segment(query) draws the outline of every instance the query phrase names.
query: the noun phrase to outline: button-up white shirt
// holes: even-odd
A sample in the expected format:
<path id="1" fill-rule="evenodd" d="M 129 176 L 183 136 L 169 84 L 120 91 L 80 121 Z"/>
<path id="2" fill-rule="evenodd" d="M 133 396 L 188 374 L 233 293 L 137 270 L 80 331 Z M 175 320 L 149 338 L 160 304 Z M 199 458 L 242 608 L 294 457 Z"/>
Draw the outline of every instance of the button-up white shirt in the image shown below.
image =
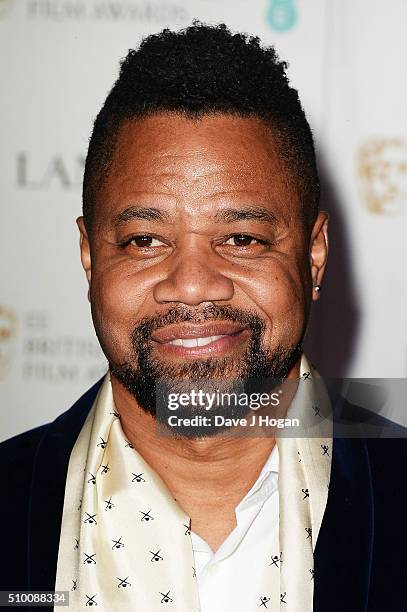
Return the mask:
<path id="1" fill-rule="evenodd" d="M 265 563 L 269 563 L 276 529 L 278 529 L 279 503 L 278 494 L 278 449 L 275 445 L 256 482 L 235 509 L 237 525 L 215 553 L 198 534 L 191 532 L 192 543 L 202 612 L 223 612 L 227 611 L 242 612 L 250 612 L 250 607 L 260 593 L 260 581 Z M 236 588 L 238 584 L 245 588 Z"/>

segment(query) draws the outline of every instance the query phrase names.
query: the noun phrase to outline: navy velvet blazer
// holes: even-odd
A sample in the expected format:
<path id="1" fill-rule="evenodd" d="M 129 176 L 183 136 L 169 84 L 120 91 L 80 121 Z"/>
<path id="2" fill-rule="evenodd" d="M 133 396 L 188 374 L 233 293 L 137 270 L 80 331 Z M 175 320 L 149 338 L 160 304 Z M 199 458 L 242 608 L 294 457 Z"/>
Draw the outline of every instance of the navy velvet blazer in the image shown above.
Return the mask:
<path id="1" fill-rule="evenodd" d="M 407 479 L 405 473 L 407 466 L 407 440 L 404 433 L 396 425 L 393 438 L 370 439 L 358 438 L 335 438 L 332 453 L 332 471 L 327 506 L 316 545 L 314 563 L 314 612 L 407 612 Z M 54 590 L 66 475 L 71 451 L 100 386 L 100 380 L 70 408 L 53 422 L 17 436 L 0 444 L 1 495 L 0 512 L 2 562 L 0 574 L 0 590 Z M 341 419 L 352 418 L 358 408 L 342 400 L 340 404 Z"/>

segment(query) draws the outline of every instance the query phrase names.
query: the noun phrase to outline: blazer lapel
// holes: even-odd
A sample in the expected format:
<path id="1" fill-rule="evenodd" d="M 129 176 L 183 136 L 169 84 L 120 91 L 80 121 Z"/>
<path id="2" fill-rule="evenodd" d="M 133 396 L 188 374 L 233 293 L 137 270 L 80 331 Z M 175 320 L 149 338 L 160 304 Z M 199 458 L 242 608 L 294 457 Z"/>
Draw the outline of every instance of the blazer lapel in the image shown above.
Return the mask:
<path id="1" fill-rule="evenodd" d="M 373 542 L 373 496 L 369 457 L 365 440 L 335 438 L 333 444 L 332 468 L 327 505 L 316 546 L 314 560 L 314 612 L 367 612 Z"/>
<path id="2" fill-rule="evenodd" d="M 73 447 L 95 398 L 102 381 L 99 381 L 90 389 L 67 411 L 50 424 L 39 444 L 34 463 L 30 500 L 28 534 L 28 572 L 29 590 L 54 590 L 62 514 L 64 501 L 66 477 L 71 451 Z"/>

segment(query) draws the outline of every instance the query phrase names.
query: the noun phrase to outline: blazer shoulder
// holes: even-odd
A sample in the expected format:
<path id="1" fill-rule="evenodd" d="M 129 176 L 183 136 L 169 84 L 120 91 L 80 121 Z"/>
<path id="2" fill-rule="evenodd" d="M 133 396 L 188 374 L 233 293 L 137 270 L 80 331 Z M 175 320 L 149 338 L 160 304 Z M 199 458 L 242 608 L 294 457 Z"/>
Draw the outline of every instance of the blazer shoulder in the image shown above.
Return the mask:
<path id="1" fill-rule="evenodd" d="M 80 428 L 95 398 L 102 381 L 99 381 L 89 389 L 67 410 L 58 416 L 55 420 L 36 427 L 12 437 L 0 443 L 0 473 L 9 480 L 10 477 L 15 476 L 13 473 L 13 468 L 20 470 L 24 468 L 27 474 L 31 474 L 36 459 L 37 451 L 50 432 L 61 431 L 66 434 L 73 429 L 76 434 Z"/>
<path id="2" fill-rule="evenodd" d="M 360 438 L 368 440 L 398 440 L 394 446 L 394 452 L 405 452 L 407 437 L 407 427 L 382 415 L 379 407 L 373 403 L 370 409 L 365 406 L 350 402 L 347 398 L 336 391 L 332 384 L 328 389 L 330 397 L 331 403 L 334 432 L 334 437 L 341 438 Z M 386 444 L 382 444 L 372 443 L 369 447 L 369 453 L 381 452 Z"/>
<path id="3" fill-rule="evenodd" d="M 0 508 L 0 523 L 5 526 L 2 541 L 3 546 L 7 553 L 7 562 L 0 575 L 0 590 L 14 589 L 21 590 L 32 589 L 36 584 L 41 591 L 43 585 L 47 585 L 47 590 L 52 590 L 54 581 L 67 469 L 72 448 L 96 396 L 101 380 L 84 394 L 74 405 L 51 422 L 40 426 L 8 439 L 0 444 L 0 480 L 5 487 L 5 495 Z"/>
<path id="4" fill-rule="evenodd" d="M 3 480 L 19 482 L 21 485 L 24 474 L 30 476 L 38 448 L 42 438 L 46 433 L 51 423 L 47 423 L 12 437 L 0 443 L 0 471 Z M 18 474 L 14 473 L 17 469 Z"/>
<path id="5" fill-rule="evenodd" d="M 0 455 L 2 459 L 6 459 L 9 454 L 21 450 L 29 450 L 36 446 L 48 427 L 49 427 L 49 423 L 47 423 L 16 435 L 4 441 L 0 442 Z"/>

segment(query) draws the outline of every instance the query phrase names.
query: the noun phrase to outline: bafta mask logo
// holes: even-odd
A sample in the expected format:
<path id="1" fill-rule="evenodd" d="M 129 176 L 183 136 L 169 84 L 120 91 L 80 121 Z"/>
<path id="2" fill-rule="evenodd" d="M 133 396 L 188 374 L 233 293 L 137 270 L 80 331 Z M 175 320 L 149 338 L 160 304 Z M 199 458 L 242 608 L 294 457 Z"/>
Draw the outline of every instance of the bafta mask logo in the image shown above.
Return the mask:
<path id="1" fill-rule="evenodd" d="M 1 19 L 7 16 L 11 9 L 14 0 L 0 0 L 0 19 Z"/>
<path id="2" fill-rule="evenodd" d="M 14 352 L 14 345 L 17 328 L 17 316 L 13 311 L 0 305 L 0 380 L 8 374 Z"/>
<path id="3" fill-rule="evenodd" d="M 295 5 L 295 0 L 269 0 L 266 17 L 268 23 L 272 29 L 278 32 L 286 32 L 292 29 L 295 25 L 297 21 L 297 9 Z"/>
<path id="4" fill-rule="evenodd" d="M 396 215 L 407 209 L 407 140 L 396 138 L 390 139 L 378 138 L 369 140 L 360 147 L 358 157 L 358 172 L 363 200 L 368 210 L 372 213 L 390 215 Z"/>

